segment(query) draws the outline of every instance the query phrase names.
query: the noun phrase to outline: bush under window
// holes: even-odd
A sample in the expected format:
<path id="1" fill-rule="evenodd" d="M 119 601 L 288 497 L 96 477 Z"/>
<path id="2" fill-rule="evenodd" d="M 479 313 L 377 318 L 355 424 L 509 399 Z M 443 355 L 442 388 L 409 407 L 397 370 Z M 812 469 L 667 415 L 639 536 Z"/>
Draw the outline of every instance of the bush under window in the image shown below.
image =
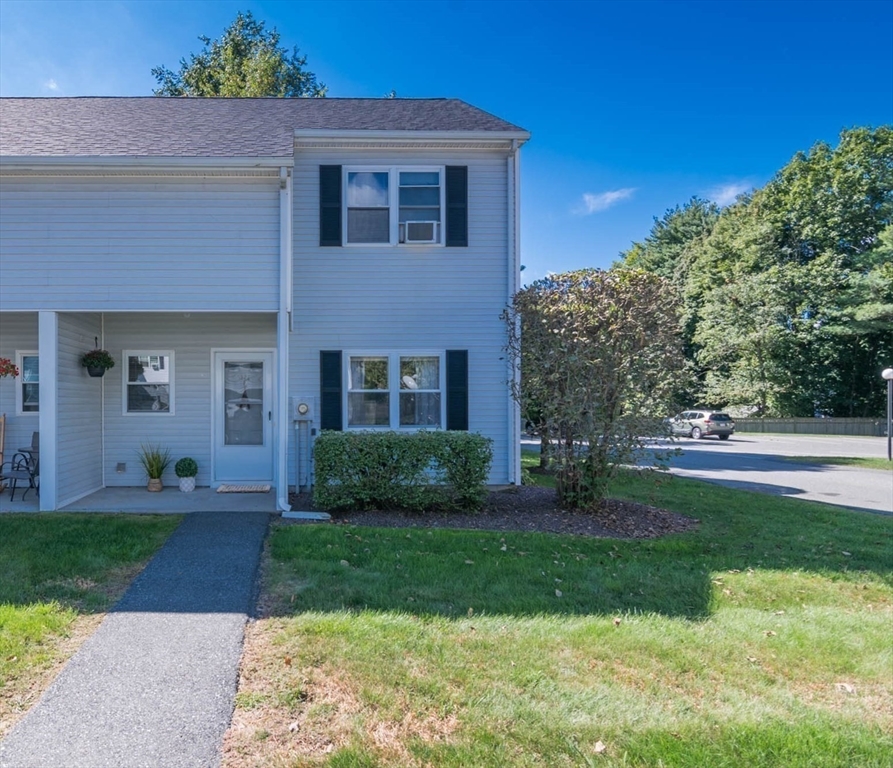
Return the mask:
<path id="1" fill-rule="evenodd" d="M 315 444 L 315 470 L 314 505 L 321 509 L 405 509 L 419 511 L 430 508 L 479 509 L 486 495 L 486 482 L 492 460 L 492 440 L 477 434 L 462 432 L 422 431 L 413 433 L 381 432 L 326 432 L 321 433 Z"/>

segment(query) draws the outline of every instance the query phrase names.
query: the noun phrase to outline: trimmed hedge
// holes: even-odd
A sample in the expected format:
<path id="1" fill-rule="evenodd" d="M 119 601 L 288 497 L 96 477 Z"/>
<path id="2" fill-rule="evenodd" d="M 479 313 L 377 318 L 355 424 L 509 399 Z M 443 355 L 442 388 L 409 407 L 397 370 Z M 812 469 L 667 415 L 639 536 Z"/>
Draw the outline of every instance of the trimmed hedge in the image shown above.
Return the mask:
<path id="1" fill-rule="evenodd" d="M 383 432 L 350 432 L 322 431 L 316 440 L 314 449 L 315 463 L 314 506 L 326 510 L 349 509 L 405 509 L 419 511 L 433 507 L 450 507 L 474 510 L 479 509 L 486 495 L 486 481 L 492 460 L 492 441 L 478 434 L 454 431 L 420 431 L 411 433 Z"/>

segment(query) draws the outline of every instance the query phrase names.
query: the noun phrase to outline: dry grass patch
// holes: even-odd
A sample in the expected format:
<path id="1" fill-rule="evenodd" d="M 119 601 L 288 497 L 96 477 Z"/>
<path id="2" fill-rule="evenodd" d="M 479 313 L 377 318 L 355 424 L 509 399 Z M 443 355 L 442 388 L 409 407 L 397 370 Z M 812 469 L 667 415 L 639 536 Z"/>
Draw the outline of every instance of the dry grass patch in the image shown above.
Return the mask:
<path id="1" fill-rule="evenodd" d="M 455 715 L 440 716 L 413 711 L 405 698 L 395 691 L 395 710 L 404 714 L 392 720 L 381 709 L 362 701 L 358 684 L 328 662 L 299 665 L 282 643 L 284 623 L 281 619 L 269 618 L 252 622 L 247 628 L 240 674 L 237 704 L 231 726 L 224 739 L 222 768 L 233 768 L 323 765 L 331 754 L 354 743 L 370 744 L 385 764 L 416 765 L 405 744 L 415 740 L 432 743 L 443 741 L 457 729 L 458 721 Z"/>
<path id="2" fill-rule="evenodd" d="M 293 765 L 296 758 L 308 759 L 321 758 L 347 743 L 360 707 L 349 686 L 338 679 L 336 675 L 318 668 L 297 666 L 277 641 L 283 629 L 281 619 L 259 619 L 246 627 L 245 646 L 241 664 L 236 708 L 231 726 L 224 739 L 222 766 L 268 766 Z"/>

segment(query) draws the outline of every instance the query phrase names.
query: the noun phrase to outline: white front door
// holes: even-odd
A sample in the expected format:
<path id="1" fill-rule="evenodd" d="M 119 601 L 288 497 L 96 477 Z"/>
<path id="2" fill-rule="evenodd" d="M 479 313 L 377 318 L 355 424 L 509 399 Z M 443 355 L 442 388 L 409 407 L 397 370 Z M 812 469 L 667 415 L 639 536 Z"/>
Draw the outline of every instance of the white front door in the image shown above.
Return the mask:
<path id="1" fill-rule="evenodd" d="M 269 351 L 215 351 L 213 365 L 213 483 L 248 482 L 272 482 L 274 473 L 273 428 L 272 412 L 273 408 L 273 353 Z"/>

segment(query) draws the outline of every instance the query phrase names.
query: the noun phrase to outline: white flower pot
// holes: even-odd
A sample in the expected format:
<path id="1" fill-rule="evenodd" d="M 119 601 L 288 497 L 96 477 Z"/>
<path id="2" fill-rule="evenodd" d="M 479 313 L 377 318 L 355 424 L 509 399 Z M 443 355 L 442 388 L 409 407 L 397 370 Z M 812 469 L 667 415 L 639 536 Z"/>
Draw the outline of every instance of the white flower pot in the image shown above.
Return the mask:
<path id="1" fill-rule="evenodd" d="M 179 488 L 181 492 L 192 492 L 195 488 L 195 477 L 184 477 L 179 479 Z"/>

